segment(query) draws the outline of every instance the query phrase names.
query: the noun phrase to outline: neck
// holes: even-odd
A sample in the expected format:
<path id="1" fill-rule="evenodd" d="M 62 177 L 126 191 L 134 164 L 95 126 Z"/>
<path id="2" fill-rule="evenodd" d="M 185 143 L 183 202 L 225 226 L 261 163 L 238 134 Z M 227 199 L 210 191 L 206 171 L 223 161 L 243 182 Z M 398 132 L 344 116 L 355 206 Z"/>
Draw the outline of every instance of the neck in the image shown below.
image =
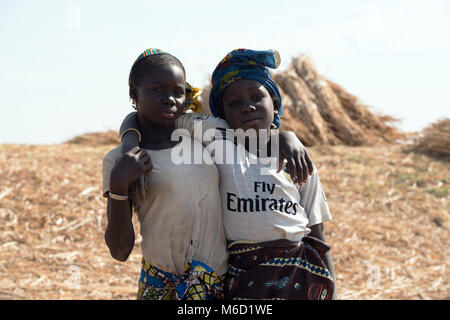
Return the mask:
<path id="1" fill-rule="evenodd" d="M 171 135 L 175 128 L 175 124 L 168 127 L 160 127 L 143 120 L 138 117 L 139 121 L 140 128 L 142 132 L 142 139 L 141 143 L 144 147 L 147 146 L 162 146 L 166 144 L 171 142 Z"/>
<path id="2" fill-rule="evenodd" d="M 271 151 L 270 140 L 271 136 L 270 134 L 270 130 L 265 131 L 267 132 L 261 131 L 263 132 L 258 132 L 256 137 L 246 137 L 245 140 L 245 149 L 249 152 L 254 154 L 259 157 L 262 156 L 262 157 L 266 157 L 271 155 Z"/>

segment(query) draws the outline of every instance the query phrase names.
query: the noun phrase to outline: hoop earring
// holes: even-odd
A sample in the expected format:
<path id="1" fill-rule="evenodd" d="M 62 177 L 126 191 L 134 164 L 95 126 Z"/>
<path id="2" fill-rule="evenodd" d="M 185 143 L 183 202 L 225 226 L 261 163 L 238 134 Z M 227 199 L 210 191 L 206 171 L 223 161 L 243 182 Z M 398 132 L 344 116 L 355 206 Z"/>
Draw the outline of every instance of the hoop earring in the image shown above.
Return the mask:
<path id="1" fill-rule="evenodd" d="M 132 99 L 132 107 L 136 110 L 137 110 L 137 106 L 136 101 L 135 99 Z"/>

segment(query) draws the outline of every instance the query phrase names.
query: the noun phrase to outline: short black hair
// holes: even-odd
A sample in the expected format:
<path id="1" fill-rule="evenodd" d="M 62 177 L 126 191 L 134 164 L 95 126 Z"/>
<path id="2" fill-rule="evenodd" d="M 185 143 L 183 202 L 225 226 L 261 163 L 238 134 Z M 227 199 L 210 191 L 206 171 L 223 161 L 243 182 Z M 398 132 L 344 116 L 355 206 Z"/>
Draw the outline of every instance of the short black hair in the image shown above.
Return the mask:
<path id="1" fill-rule="evenodd" d="M 183 71 L 184 75 L 186 79 L 186 73 L 184 67 L 180 61 L 175 57 L 169 54 L 165 53 L 159 53 L 161 54 L 150 55 L 146 57 L 141 59 L 134 64 L 130 72 L 130 82 L 129 95 L 131 99 L 136 99 L 135 93 L 135 89 L 142 84 L 147 76 L 152 70 L 155 67 L 166 65 L 175 65 L 180 67 Z"/>

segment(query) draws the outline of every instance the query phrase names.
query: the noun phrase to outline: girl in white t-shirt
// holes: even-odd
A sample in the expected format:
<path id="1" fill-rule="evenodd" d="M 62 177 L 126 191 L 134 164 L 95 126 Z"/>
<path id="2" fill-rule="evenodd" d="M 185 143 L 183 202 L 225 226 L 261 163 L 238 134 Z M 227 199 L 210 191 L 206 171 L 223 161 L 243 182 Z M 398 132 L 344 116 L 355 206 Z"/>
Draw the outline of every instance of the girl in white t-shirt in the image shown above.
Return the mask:
<path id="1" fill-rule="evenodd" d="M 213 72 L 209 103 L 212 114 L 225 120 L 230 128 L 236 131 L 228 133 L 243 142 L 236 147 L 226 148 L 226 150 L 234 149 L 238 161 L 233 165 L 216 163 L 220 173 L 221 191 L 226 235 L 229 242 L 229 271 L 225 285 L 226 298 L 239 299 L 329 299 L 336 298 L 334 268 L 329 252 L 330 247 L 325 241 L 323 222 L 332 219 L 316 170 L 301 187 L 296 186 L 289 177 L 265 165 L 263 159 L 268 153 L 263 151 L 259 142 L 270 140 L 272 136 L 271 130 L 279 127 L 281 122 L 282 106 L 280 93 L 268 69 L 278 68 L 280 61 L 279 53 L 274 50 L 261 51 L 242 49 L 237 49 L 227 54 L 221 61 Z M 208 145 L 212 156 L 216 157 L 219 147 L 216 139 Z M 257 135 L 242 138 L 242 131 L 246 133 L 254 131 Z M 245 151 L 239 156 L 239 145 L 245 147 Z"/>
<path id="2" fill-rule="evenodd" d="M 175 128 L 175 120 L 184 112 L 186 105 L 185 71 L 181 63 L 173 56 L 157 49 L 148 49 L 138 57 L 131 70 L 129 81 L 131 98 L 136 105 L 137 117 L 142 133 L 141 149 L 137 146 L 124 154 L 121 145 L 106 153 L 103 162 L 103 193 L 108 199 L 107 210 L 108 222 L 105 234 L 105 240 L 112 256 L 119 261 L 125 261 L 133 249 L 135 237 L 132 219 L 132 206 L 137 213 L 140 223 L 143 256 L 141 276 L 139 280 L 138 299 L 165 299 L 202 300 L 223 298 L 223 276 L 227 270 L 227 255 L 218 183 L 219 179 L 216 165 L 206 163 L 186 165 L 176 165 L 171 159 L 172 150 L 180 146 L 184 147 L 194 145 L 198 148 L 202 148 L 199 142 L 194 141 L 188 136 L 182 136 L 176 141 L 171 140 L 172 133 Z M 145 186 L 139 188 L 134 184 L 144 174 Z"/>

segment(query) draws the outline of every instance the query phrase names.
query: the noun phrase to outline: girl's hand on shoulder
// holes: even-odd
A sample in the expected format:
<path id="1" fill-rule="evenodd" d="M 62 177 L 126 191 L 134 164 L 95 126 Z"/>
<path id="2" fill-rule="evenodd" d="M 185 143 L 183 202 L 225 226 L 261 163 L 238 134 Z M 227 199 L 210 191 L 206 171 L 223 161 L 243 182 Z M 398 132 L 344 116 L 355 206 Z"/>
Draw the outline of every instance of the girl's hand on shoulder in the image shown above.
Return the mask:
<path id="1" fill-rule="evenodd" d="M 153 168 L 150 155 L 146 151 L 141 149 L 138 147 L 134 147 L 129 151 L 124 154 L 114 166 L 111 172 L 111 191 L 115 193 L 113 190 L 113 185 L 116 192 L 122 192 L 119 194 L 124 194 L 124 192 L 128 192 L 128 188 L 130 184 L 137 180 L 143 174 L 151 172 Z"/>
<path id="2" fill-rule="evenodd" d="M 287 167 L 291 176 L 292 180 L 296 181 L 300 184 L 307 181 L 308 174 L 311 175 L 313 171 L 313 165 L 311 159 L 307 150 L 297 137 L 294 132 L 290 131 L 279 131 L 279 142 L 280 146 L 279 165 L 278 172 L 280 172 L 282 168 L 284 159 L 287 160 Z"/>

